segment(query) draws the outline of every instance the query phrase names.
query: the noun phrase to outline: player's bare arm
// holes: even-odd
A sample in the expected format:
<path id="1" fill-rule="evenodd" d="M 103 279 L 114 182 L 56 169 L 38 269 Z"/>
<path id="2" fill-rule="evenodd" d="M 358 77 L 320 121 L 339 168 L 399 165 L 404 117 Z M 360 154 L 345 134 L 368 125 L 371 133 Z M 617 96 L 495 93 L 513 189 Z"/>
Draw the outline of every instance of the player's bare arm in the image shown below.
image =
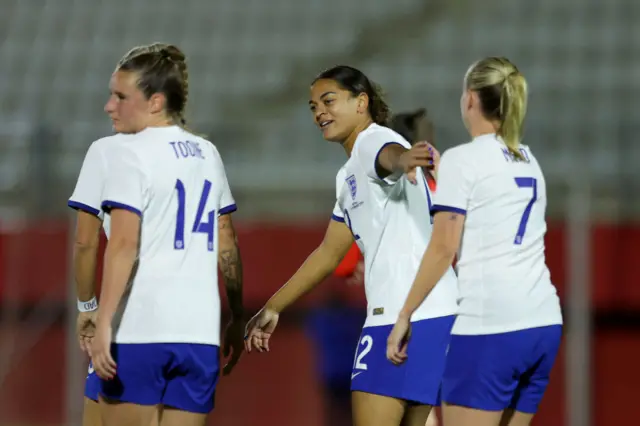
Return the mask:
<path id="1" fill-rule="evenodd" d="M 459 247 L 465 218 L 463 214 L 448 212 L 438 212 L 434 218 L 433 231 L 431 239 L 422 259 L 420 266 L 406 300 L 387 342 L 387 358 L 396 364 L 404 362 L 407 357 L 407 343 L 410 332 L 410 321 L 413 314 L 426 298 L 450 266 Z"/>
<path id="2" fill-rule="evenodd" d="M 244 312 L 242 297 L 243 293 L 243 267 L 237 237 L 230 213 L 219 217 L 218 222 L 218 242 L 219 248 L 218 263 L 224 279 L 229 305 L 232 314 L 234 319 L 242 319 Z"/>
<path id="3" fill-rule="evenodd" d="M 78 211 L 75 240 L 73 250 L 74 274 L 77 296 L 79 301 L 88 301 L 95 297 L 95 270 L 97 262 L 97 255 L 99 244 L 100 231 L 102 222 L 97 216 L 83 211 Z"/>
<path id="4" fill-rule="evenodd" d="M 334 271 L 353 243 L 353 235 L 347 226 L 341 222 L 331 220 L 323 240 L 316 250 L 309 256 L 303 264 L 290 279 L 267 303 L 265 307 L 280 313 L 298 299 L 312 289 Z"/>
<path id="5" fill-rule="evenodd" d="M 77 297 L 81 310 L 78 315 L 76 325 L 76 332 L 80 348 L 90 354 L 90 344 L 95 332 L 95 325 L 97 314 L 97 303 L 95 299 L 95 273 L 99 243 L 99 238 L 102 221 L 96 216 L 79 209 L 77 218 L 76 231 L 73 253 L 73 270 Z"/>
<path id="6" fill-rule="evenodd" d="M 104 271 L 100 298 L 101 306 L 96 328 L 96 334 L 92 347 L 93 363 L 97 374 L 104 379 L 112 379 L 116 372 L 116 365 L 111 355 L 110 349 L 112 338 L 112 321 L 130 279 L 138 253 L 141 219 L 136 213 L 122 209 L 112 209 L 111 214 L 111 235 L 105 252 L 104 265 Z"/>
<path id="7" fill-rule="evenodd" d="M 298 299 L 311 290 L 333 272 L 350 248 L 353 241 L 353 235 L 347 226 L 342 222 L 331 220 L 322 243 L 311 254 L 296 272 L 269 300 L 263 309 L 251 319 L 247 325 L 247 331 L 245 335 L 245 347 L 249 353 L 254 346 L 260 352 L 268 350 L 268 339 L 275 329 L 279 314 Z"/>
<path id="8" fill-rule="evenodd" d="M 230 214 L 226 214 L 219 217 L 218 222 L 218 264 L 223 276 L 229 305 L 232 315 L 232 320 L 225 330 L 223 352 L 224 357 L 232 356 L 222 371 L 225 375 L 230 373 L 240 357 L 243 349 L 244 321 L 243 294 L 243 267 L 237 237 Z"/>
<path id="9" fill-rule="evenodd" d="M 422 259 L 420 267 L 400 315 L 409 318 L 424 300 L 452 263 L 455 255 L 459 248 L 464 223 L 465 215 L 452 212 L 437 212 L 434 218 L 433 231 L 431 239 Z"/>
<path id="10" fill-rule="evenodd" d="M 424 167 L 427 169 L 433 169 L 434 148 L 428 142 L 418 142 L 408 149 L 399 144 L 394 143 L 388 144 L 381 150 L 377 158 L 376 165 L 376 171 L 379 177 L 383 178 L 393 174 L 399 174 L 406 173 L 410 181 L 415 184 L 415 169 L 418 167 Z"/>

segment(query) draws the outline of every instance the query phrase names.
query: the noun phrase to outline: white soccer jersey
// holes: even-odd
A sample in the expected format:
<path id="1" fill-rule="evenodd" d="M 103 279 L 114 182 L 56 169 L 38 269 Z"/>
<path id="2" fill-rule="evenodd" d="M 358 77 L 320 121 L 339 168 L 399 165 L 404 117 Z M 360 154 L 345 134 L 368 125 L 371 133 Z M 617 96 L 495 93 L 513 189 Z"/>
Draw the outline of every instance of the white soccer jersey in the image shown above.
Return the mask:
<path id="1" fill-rule="evenodd" d="M 116 326 L 115 343 L 194 343 L 220 345 L 220 303 L 217 274 L 217 216 L 235 211 L 236 207 L 229 188 L 222 160 L 213 144 L 176 126 L 166 127 L 149 128 L 135 135 L 129 140 L 111 147 L 107 151 L 107 175 L 101 206 L 106 213 L 114 209 L 126 209 L 141 216 L 141 228 L 138 264 L 129 289 L 125 294 L 121 322 Z"/>
<path id="2" fill-rule="evenodd" d="M 422 171 L 418 171 L 418 185 L 413 185 L 403 176 L 390 176 L 380 180 L 375 169 L 377 157 L 384 146 L 394 142 L 410 149 L 410 144 L 399 134 L 386 127 L 374 124 L 359 134 L 349 159 L 336 175 L 337 202 L 332 215 L 333 220 L 345 222 L 351 230 L 365 260 L 365 287 L 368 307 L 365 326 L 387 325 L 395 322 L 411 287 L 431 236 L 432 227 L 429 209 L 432 197 Z M 450 268 L 412 317 L 412 321 L 455 314 L 457 310 L 456 300 L 457 294 L 455 272 Z"/>
<path id="3" fill-rule="evenodd" d="M 442 157 L 438 177 L 438 190 L 434 198 L 433 212 L 442 211 L 465 213 L 466 217 L 457 266 L 459 294 L 459 314 L 453 329 L 454 334 L 492 334 L 563 323 L 559 301 L 545 262 L 544 236 L 546 232 L 545 212 L 547 203 L 545 180 L 538 163 L 528 147 L 522 146 L 520 150 L 527 160 L 523 162 L 514 160 L 501 139 L 492 134 L 475 138 L 472 142 L 449 149 Z"/>

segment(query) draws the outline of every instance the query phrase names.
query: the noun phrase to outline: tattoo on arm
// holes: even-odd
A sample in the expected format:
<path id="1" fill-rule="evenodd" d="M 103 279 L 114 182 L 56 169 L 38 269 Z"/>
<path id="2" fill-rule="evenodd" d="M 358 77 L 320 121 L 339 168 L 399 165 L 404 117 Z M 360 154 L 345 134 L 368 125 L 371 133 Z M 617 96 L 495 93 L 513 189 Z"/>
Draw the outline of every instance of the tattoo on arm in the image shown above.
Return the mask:
<path id="1" fill-rule="evenodd" d="M 230 307 L 234 316 L 241 316 L 243 313 L 242 294 L 243 280 L 243 272 L 242 263 L 237 238 L 230 222 L 226 222 L 220 224 L 220 229 L 221 233 L 225 233 L 233 238 L 233 243 L 221 246 L 218 257 L 219 266 L 223 276 Z"/>

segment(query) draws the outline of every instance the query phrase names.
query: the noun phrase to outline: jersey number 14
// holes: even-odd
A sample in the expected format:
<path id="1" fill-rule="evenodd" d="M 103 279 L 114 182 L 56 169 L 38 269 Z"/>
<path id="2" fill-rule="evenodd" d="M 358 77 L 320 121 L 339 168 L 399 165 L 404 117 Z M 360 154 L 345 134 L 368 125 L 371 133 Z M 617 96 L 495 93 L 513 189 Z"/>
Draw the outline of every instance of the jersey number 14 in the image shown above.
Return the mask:
<path id="1" fill-rule="evenodd" d="M 209 180 L 205 180 L 200 199 L 195 219 L 191 231 L 194 233 L 203 233 L 207 235 L 207 243 L 208 251 L 214 251 L 214 236 L 215 210 L 212 210 L 207 213 L 207 222 L 202 221 L 212 184 Z M 174 249 L 179 250 L 183 250 L 185 246 L 184 240 L 185 226 L 185 214 L 186 190 L 182 181 L 178 179 L 175 185 L 175 189 L 177 192 L 178 204 L 174 244 Z"/>

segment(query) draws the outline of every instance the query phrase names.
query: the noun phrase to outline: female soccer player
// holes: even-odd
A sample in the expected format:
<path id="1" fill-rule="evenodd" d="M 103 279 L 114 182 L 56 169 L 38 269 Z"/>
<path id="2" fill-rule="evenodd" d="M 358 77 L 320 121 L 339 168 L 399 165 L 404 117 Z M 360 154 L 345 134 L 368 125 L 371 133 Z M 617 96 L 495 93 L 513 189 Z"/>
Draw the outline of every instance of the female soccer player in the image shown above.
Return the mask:
<path id="1" fill-rule="evenodd" d="M 434 286 L 449 267 L 456 252 L 460 249 L 457 266 L 460 296 L 460 310 L 454 326 L 442 386 L 444 425 L 468 426 L 529 425 L 536 411 L 549 381 L 549 376 L 560 344 L 562 317 L 558 298 L 545 263 L 544 248 L 546 193 L 544 177 L 537 161 L 528 147 L 520 143 L 527 102 L 527 86 L 525 78 L 513 64 L 504 58 L 490 57 L 473 64 L 465 76 L 461 105 L 462 117 L 473 141 L 448 150 L 443 156 L 438 177 L 438 189 L 432 211 L 435 215 L 433 235 L 424 256 L 417 276 L 388 340 L 388 358 L 399 365 L 415 357 L 402 342 L 407 339 L 410 326 L 409 320 L 426 300 L 430 299 Z"/>
<path id="2" fill-rule="evenodd" d="M 233 355 L 224 372 L 230 371 L 242 352 L 242 272 L 237 243 L 229 213 L 236 210 L 219 154 L 213 144 L 185 130 L 183 115 L 188 93 L 187 70 L 183 53 L 174 46 L 156 44 L 132 49 L 119 63 L 110 81 L 111 95 L 105 107 L 117 134 L 105 152 L 106 176 L 100 198 L 102 210 L 111 216 L 110 237 L 106 248 L 100 307 L 91 348 L 93 366 L 101 379 L 100 402 L 103 423 L 107 426 L 149 424 L 158 406 L 162 407 L 160 423 L 164 425 L 204 425 L 207 413 L 213 408 L 218 372 L 220 302 L 217 290 L 217 258 L 224 275 L 234 320 L 228 327 L 224 351 L 225 357 L 233 348 Z"/>
<path id="3" fill-rule="evenodd" d="M 423 303 L 414 316 L 414 338 L 410 347 L 417 357 L 399 368 L 388 362 L 385 356 L 386 338 L 406 296 L 431 233 L 429 207 L 431 196 L 421 169 L 404 178 L 403 173 L 413 168 L 430 165 L 430 147 L 426 144 L 417 144 L 413 147 L 399 134 L 386 127 L 388 108 L 369 79 L 359 70 L 346 66 L 338 66 L 321 73 L 312 83 L 309 103 L 315 122 L 326 140 L 342 144 L 349 158 L 337 174 L 337 201 L 324 240 L 294 275 L 247 325 L 246 345 L 248 352 L 254 347 L 261 352 L 269 349 L 269 339 L 277 324 L 279 314 L 293 302 L 320 282 L 333 271 L 355 240 L 365 257 L 365 286 L 368 306 L 367 317 L 357 350 L 352 373 L 352 400 L 354 424 L 358 426 L 394 426 L 398 425 L 423 426 L 433 405 L 437 404 L 446 351 L 456 310 L 456 278 L 451 268 L 434 291 L 434 298 Z"/>
<path id="4" fill-rule="evenodd" d="M 109 236 L 110 217 L 101 211 L 101 195 L 107 172 L 105 161 L 105 151 L 114 140 L 113 136 L 96 140 L 90 147 L 85 157 L 75 189 L 67 204 L 77 211 L 76 233 L 73 254 L 73 265 L 79 312 L 76 325 L 77 335 L 81 349 L 90 355 L 91 341 L 95 333 L 95 327 L 98 311 L 95 286 L 95 277 L 101 227 Z M 99 398 L 100 381 L 90 363 L 85 385 L 84 408 L 82 426 L 102 426 L 98 402 Z M 151 422 L 152 426 L 158 425 L 158 414 L 156 411 Z"/>

